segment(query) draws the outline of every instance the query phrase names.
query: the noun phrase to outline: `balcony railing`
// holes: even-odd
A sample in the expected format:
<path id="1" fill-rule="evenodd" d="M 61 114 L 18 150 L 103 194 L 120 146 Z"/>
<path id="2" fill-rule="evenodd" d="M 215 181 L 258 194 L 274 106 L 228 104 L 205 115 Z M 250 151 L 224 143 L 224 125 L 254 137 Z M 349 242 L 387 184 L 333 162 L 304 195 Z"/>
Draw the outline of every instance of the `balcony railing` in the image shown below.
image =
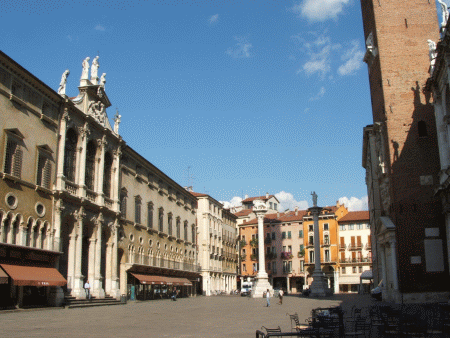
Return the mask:
<path id="1" fill-rule="evenodd" d="M 364 258 L 353 258 L 339 259 L 339 262 L 344 264 L 361 263 L 369 263 L 371 262 L 370 258 L 366 257 L 362 257 Z"/>
<path id="2" fill-rule="evenodd" d="M 258 259 L 257 255 L 253 254 L 250 256 L 252 261 L 256 261 Z"/>
<path id="3" fill-rule="evenodd" d="M 351 250 L 361 250 L 362 248 L 362 244 L 349 244 L 348 249 Z"/>
<path id="4" fill-rule="evenodd" d="M 346 248 L 346 244 L 339 244 L 339 250 L 345 250 Z"/>
<path id="5" fill-rule="evenodd" d="M 292 259 L 293 257 L 293 256 L 292 252 L 282 252 L 281 254 L 281 258 L 284 259 Z"/>
<path id="6" fill-rule="evenodd" d="M 269 252 L 271 253 L 266 253 L 266 258 L 270 260 L 272 259 L 276 259 L 277 258 L 277 254 L 273 252 Z"/>

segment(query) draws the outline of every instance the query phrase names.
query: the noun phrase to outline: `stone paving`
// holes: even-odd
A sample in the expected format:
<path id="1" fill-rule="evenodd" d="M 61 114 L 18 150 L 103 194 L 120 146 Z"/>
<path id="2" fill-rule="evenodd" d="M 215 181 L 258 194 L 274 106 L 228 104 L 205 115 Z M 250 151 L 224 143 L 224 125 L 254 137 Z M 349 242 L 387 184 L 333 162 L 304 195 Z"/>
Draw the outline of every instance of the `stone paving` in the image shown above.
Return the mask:
<path id="1" fill-rule="evenodd" d="M 98 307 L 77 309 L 63 309 L 57 308 L 41 310 L 28 310 L 13 312 L 0 312 L 0 337 L 255 337 L 255 330 L 262 326 L 273 327 L 281 326 L 283 331 L 290 331 L 290 321 L 286 313 L 298 313 L 300 320 L 304 322 L 310 315 L 311 309 L 319 307 L 327 307 L 341 305 L 346 310 L 350 310 L 355 303 L 358 307 L 367 306 L 376 302 L 367 295 L 338 295 L 325 299 L 306 298 L 295 296 L 285 296 L 282 305 L 278 305 L 278 299 L 271 298 L 271 306 L 267 308 L 265 299 L 255 299 L 237 296 L 222 296 L 182 298 L 174 302 L 170 300 L 161 300 L 141 302 L 130 302 L 126 305 Z"/>

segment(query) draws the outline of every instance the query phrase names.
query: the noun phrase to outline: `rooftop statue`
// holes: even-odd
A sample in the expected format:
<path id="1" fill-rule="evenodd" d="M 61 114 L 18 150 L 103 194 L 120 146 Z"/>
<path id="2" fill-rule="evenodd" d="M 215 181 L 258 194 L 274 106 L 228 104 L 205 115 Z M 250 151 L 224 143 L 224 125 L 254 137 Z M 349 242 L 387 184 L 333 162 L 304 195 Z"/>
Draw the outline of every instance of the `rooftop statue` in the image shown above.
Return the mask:
<path id="1" fill-rule="evenodd" d="M 314 190 L 311 194 L 312 196 L 313 202 L 313 206 L 316 207 L 317 207 L 317 198 L 318 196 L 315 192 Z"/>
<path id="2" fill-rule="evenodd" d="M 449 16 L 449 13 L 447 4 L 442 1 L 443 0 L 438 0 L 439 4 L 441 5 L 442 17 L 441 28 L 442 28 L 446 27 Z"/>
<path id="3" fill-rule="evenodd" d="M 62 75 L 61 81 L 58 90 L 58 94 L 63 95 L 61 96 L 65 95 L 67 79 L 68 75 L 69 77 L 70 71 L 68 70 L 66 70 Z"/>
<path id="4" fill-rule="evenodd" d="M 118 110 L 116 110 L 116 113 L 114 117 L 114 132 L 117 134 L 119 134 L 119 127 L 121 120 L 121 114 L 120 116 Z"/>
<path id="5" fill-rule="evenodd" d="M 99 61 L 98 63 L 99 56 L 96 56 L 93 61 L 92 63 L 91 70 L 91 81 L 93 84 L 97 84 L 98 80 L 98 75 Z"/>
<path id="6" fill-rule="evenodd" d="M 105 80 L 106 73 L 103 73 L 100 79 L 100 86 L 104 87 L 103 88 L 105 87 L 106 79 Z"/>
<path id="7" fill-rule="evenodd" d="M 86 57 L 82 63 L 82 67 L 83 67 L 82 71 L 81 80 L 88 80 L 89 68 L 89 63 L 90 57 Z"/>

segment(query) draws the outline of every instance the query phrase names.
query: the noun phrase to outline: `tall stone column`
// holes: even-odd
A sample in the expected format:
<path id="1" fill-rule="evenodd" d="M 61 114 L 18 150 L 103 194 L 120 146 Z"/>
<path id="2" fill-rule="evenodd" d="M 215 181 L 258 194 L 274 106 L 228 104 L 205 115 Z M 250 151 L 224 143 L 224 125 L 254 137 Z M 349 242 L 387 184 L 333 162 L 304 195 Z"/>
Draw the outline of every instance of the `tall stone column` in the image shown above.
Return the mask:
<path id="1" fill-rule="evenodd" d="M 105 151 L 105 147 L 107 143 L 106 140 L 106 136 L 103 136 L 102 140 L 98 140 L 98 145 L 100 148 L 100 159 L 98 167 L 98 173 L 97 175 L 98 179 L 98 183 L 96 191 L 98 192 L 98 195 L 97 200 L 98 204 L 103 205 L 104 203 L 104 194 L 103 190 L 104 174 L 104 165 Z"/>
<path id="2" fill-rule="evenodd" d="M 259 268 L 256 277 L 256 282 L 253 288 L 252 293 L 252 298 L 263 298 L 263 293 L 268 290 L 273 296 L 273 289 L 272 285 L 268 282 L 268 275 L 265 270 L 265 266 L 264 235 L 264 217 L 268 210 L 266 204 L 261 200 L 255 200 L 254 203 L 253 211 L 256 215 L 258 220 L 258 254 L 259 260 L 258 264 Z"/>
<path id="3" fill-rule="evenodd" d="M 121 296 L 119 285 L 119 277 L 117 273 L 119 268 L 118 255 L 118 222 L 117 218 L 111 228 L 111 233 L 113 237 L 113 244 L 111 250 L 112 257 L 111 272 L 111 287 L 110 296 L 120 300 L 120 294 Z M 124 280 L 123 283 L 126 284 L 126 280 Z"/>
<path id="4" fill-rule="evenodd" d="M 112 195 L 111 195 L 113 202 L 113 210 L 116 212 L 120 212 L 120 164 L 121 148 L 119 145 L 118 147 L 114 152 L 114 171 L 113 181 L 111 189 Z"/>
<path id="5" fill-rule="evenodd" d="M 55 204 L 55 210 L 54 227 L 53 251 L 61 251 L 61 229 L 62 213 L 64 210 L 63 201 L 60 199 L 58 199 Z"/>
<path id="6" fill-rule="evenodd" d="M 325 278 L 321 268 L 320 242 L 319 222 L 318 221 L 320 212 L 323 208 L 317 206 L 317 195 L 313 191 L 313 206 L 307 210 L 310 211 L 313 216 L 314 224 L 314 250 L 315 268 L 312 276 L 313 280 L 310 287 L 311 291 L 311 295 L 314 297 L 323 297 L 331 294 L 331 291 L 329 290 L 327 281 Z"/>
<path id="7" fill-rule="evenodd" d="M 76 249 L 76 240 L 77 236 L 76 231 L 76 226 L 75 224 L 73 232 L 69 236 L 68 260 L 67 275 L 67 285 L 68 289 L 73 290 L 74 288 L 75 263 Z"/>
<path id="8" fill-rule="evenodd" d="M 65 108 L 63 115 L 61 119 L 60 130 L 59 129 L 60 140 L 58 146 L 58 153 L 57 170 L 56 168 L 57 173 L 56 188 L 58 190 L 65 190 L 64 171 L 64 157 L 66 137 L 67 126 L 67 122 L 70 120 L 68 108 Z"/>
<path id="9" fill-rule="evenodd" d="M 73 288 L 72 295 L 79 299 L 85 299 L 86 295 L 85 291 L 83 287 L 84 277 L 82 274 L 82 254 L 83 232 L 83 221 L 86 216 L 83 206 L 79 208 L 81 209 L 75 213 L 76 225 L 76 234 L 77 232 L 76 241 L 75 259 L 74 263 L 75 267 L 74 272 L 73 284 Z"/>
<path id="10" fill-rule="evenodd" d="M 382 281 L 383 279 L 382 288 L 382 295 L 385 295 L 385 297 L 383 297 L 383 301 L 387 299 L 387 288 L 388 282 L 387 278 L 386 255 L 386 250 L 385 245 L 382 245 L 380 248 L 382 268 Z"/>
<path id="11" fill-rule="evenodd" d="M 101 212 L 95 220 L 96 228 L 96 238 L 94 250 L 95 254 L 94 261 L 94 267 L 93 272 L 94 276 L 93 283 L 93 288 L 92 292 L 94 296 L 100 298 L 104 298 L 105 294 L 102 283 L 103 277 L 101 274 L 101 267 L 102 263 L 101 260 L 102 240 L 103 242 L 102 235 L 102 228 L 104 219 Z"/>

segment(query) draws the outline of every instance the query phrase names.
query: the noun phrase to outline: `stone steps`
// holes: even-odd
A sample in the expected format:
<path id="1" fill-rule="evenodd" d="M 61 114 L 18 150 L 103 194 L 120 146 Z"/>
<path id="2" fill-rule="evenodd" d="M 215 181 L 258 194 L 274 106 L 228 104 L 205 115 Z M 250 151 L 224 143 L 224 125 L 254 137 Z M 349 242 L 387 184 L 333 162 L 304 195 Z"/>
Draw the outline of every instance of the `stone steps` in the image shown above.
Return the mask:
<path id="1" fill-rule="evenodd" d="M 65 299 L 65 308 L 70 308 L 68 309 L 74 308 L 91 307 L 102 306 L 119 305 L 126 304 L 110 296 L 107 296 L 104 298 L 99 299 L 99 298 L 92 297 L 91 300 L 87 299 L 77 299 L 74 297 L 70 296 L 66 296 Z"/>

